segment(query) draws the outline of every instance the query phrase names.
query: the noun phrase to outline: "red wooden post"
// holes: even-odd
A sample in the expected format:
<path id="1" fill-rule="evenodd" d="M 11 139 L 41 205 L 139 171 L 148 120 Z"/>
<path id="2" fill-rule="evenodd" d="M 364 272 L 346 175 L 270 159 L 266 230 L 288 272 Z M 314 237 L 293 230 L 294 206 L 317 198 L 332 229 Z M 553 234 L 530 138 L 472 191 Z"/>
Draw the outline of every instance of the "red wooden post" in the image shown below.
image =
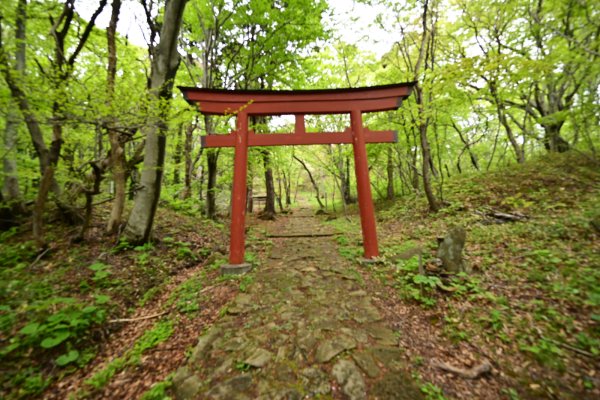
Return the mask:
<path id="1" fill-rule="evenodd" d="M 362 114 L 360 110 L 354 109 L 351 112 L 351 126 L 353 134 L 353 145 L 355 165 L 355 171 L 357 182 L 358 201 L 359 205 L 365 258 L 370 259 L 379 256 L 376 231 L 375 216 L 369 177 L 368 164 L 365 142 L 365 138 L 362 121 Z"/>
<path id="2" fill-rule="evenodd" d="M 244 264 L 245 242 L 245 220 L 247 189 L 247 169 L 248 147 L 248 116 L 246 112 L 240 112 L 237 116 L 237 131 L 235 135 L 236 141 L 235 145 L 233 187 L 232 192 L 232 201 L 230 236 L 230 251 L 229 262 L 233 265 Z"/>

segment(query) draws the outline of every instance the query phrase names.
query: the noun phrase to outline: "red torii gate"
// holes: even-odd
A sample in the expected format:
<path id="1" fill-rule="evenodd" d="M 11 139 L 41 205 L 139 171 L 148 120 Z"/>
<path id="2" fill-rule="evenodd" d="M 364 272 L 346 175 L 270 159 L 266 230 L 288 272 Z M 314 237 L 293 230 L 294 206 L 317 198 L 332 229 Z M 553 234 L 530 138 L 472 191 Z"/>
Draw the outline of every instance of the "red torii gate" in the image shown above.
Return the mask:
<path id="1" fill-rule="evenodd" d="M 415 83 L 409 82 L 389 85 L 346 89 L 279 91 L 251 90 L 226 90 L 189 87 L 179 87 L 189 104 L 197 103 L 201 113 L 209 115 L 237 115 L 237 130 L 227 135 L 208 135 L 201 138 L 203 147 L 235 147 L 235 153 L 231 216 L 229 266 L 225 266 L 221 271 L 228 272 L 243 272 L 249 269 L 249 265 L 244 263 L 245 241 L 244 233 L 245 229 L 247 162 L 248 146 L 257 146 L 332 144 L 353 143 L 355 169 L 365 260 L 379 256 L 375 220 L 369 177 L 366 143 L 397 142 L 397 133 L 393 131 L 372 131 L 363 127 L 362 116 L 363 112 L 374 112 L 398 109 L 403 101 L 410 95 Z M 293 133 L 285 134 L 256 134 L 248 129 L 248 116 L 267 116 L 290 114 L 295 115 L 295 129 Z M 305 114 L 350 114 L 351 126 L 342 132 L 306 132 L 304 118 Z"/>

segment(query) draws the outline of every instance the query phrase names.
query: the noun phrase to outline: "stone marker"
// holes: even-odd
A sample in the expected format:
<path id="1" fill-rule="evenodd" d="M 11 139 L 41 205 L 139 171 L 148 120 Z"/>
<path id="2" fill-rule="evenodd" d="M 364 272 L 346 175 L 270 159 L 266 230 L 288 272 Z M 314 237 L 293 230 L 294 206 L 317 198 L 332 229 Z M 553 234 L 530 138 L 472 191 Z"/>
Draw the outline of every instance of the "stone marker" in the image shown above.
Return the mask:
<path id="1" fill-rule="evenodd" d="M 443 267 L 445 271 L 453 274 L 461 272 L 465 270 L 465 266 L 462 257 L 462 253 L 466 238 L 466 233 L 464 228 L 458 226 L 451 229 L 445 237 L 441 241 L 436 255 L 441 259 Z"/>

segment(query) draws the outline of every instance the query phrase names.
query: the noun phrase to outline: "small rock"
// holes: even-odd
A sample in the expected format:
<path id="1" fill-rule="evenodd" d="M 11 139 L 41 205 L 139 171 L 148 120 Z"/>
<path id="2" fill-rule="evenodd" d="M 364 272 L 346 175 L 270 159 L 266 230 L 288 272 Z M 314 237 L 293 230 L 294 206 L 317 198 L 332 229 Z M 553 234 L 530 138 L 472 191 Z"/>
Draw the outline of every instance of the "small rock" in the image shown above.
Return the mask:
<path id="1" fill-rule="evenodd" d="M 271 359 L 273 355 L 268 351 L 262 348 L 258 348 L 244 362 L 249 365 L 257 368 L 261 368 L 265 366 Z"/>
<path id="2" fill-rule="evenodd" d="M 402 350 L 397 347 L 379 346 L 368 349 L 375 359 L 382 363 L 386 368 L 391 369 L 398 369 L 402 367 Z"/>
<path id="3" fill-rule="evenodd" d="M 366 333 L 363 330 L 355 328 L 351 329 L 352 328 L 343 327 L 339 330 L 344 334 L 355 339 L 358 343 L 365 343 L 368 341 L 368 337 Z"/>
<path id="4" fill-rule="evenodd" d="M 358 309 L 354 311 L 353 319 L 358 323 L 375 322 L 379 321 L 383 319 L 377 308 L 369 303 L 370 304 L 364 304 Z"/>
<path id="5" fill-rule="evenodd" d="M 307 394 L 312 398 L 313 397 L 330 393 L 331 387 L 329 380 L 326 374 L 318 368 L 313 367 L 311 368 L 306 368 L 301 371 L 303 378 L 303 382 L 308 392 Z"/>
<path id="6" fill-rule="evenodd" d="M 189 369 L 189 368 L 185 366 L 178 368 L 178 369 L 173 377 L 172 381 L 176 386 L 182 383 L 189 377 L 193 374 L 192 373 Z"/>
<path id="7" fill-rule="evenodd" d="M 304 330 L 302 333 L 298 331 L 298 339 L 297 341 L 298 347 L 306 353 L 310 353 L 313 348 L 317 342 L 317 338 L 313 332 Z"/>
<path id="8" fill-rule="evenodd" d="M 380 372 L 379 368 L 370 354 L 365 352 L 361 352 L 355 353 L 352 356 L 354 360 L 358 365 L 370 378 L 374 378 L 378 376 Z"/>
<path id="9" fill-rule="evenodd" d="M 252 304 L 252 298 L 249 294 L 241 293 L 236 297 L 235 302 L 236 304 L 241 307 L 247 306 L 251 304 Z"/>
<path id="10" fill-rule="evenodd" d="M 343 336 L 337 338 L 323 342 L 319 346 L 316 351 L 315 357 L 316 361 L 320 363 L 324 363 L 329 361 L 337 355 L 346 350 L 352 349 L 356 347 L 356 342 L 354 339 Z"/>
<path id="11" fill-rule="evenodd" d="M 290 352 L 288 347 L 286 346 L 282 346 L 280 347 L 279 348 L 276 356 L 276 360 L 279 361 L 281 361 L 287 358 L 288 353 Z"/>
<path id="12" fill-rule="evenodd" d="M 375 338 L 380 345 L 387 345 L 392 346 L 398 344 L 398 339 L 392 330 L 382 326 L 377 325 L 373 325 L 366 328 L 368 333 L 374 338 Z"/>
<path id="13" fill-rule="evenodd" d="M 240 375 L 242 376 L 237 376 L 219 384 L 211 389 L 207 394 L 208 398 L 228 400 L 234 400 L 251 399 L 243 393 L 242 393 L 251 387 L 252 383 L 252 378 L 248 375 Z"/>
<path id="14" fill-rule="evenodd" d="M 225 343 L 220 346 L 223 350 L 230 351 L 228 352 L 238 351 L 248 345 L 248 341 L 245 338 L 241 337 L 234 337 Z"/>
<path id="15" fill-rule="evenodd" d="M 364 380 L 359 370 L 353 362 L 348 360 L 339 360 L 334 366 L 331 373 L 342 388 L 342 392 L 348 396 L 350 400 L 359 400 L 366 399 L 366 388 Z"/>
<path id="16" fill-rule="evenodd" d="M 177 385 L 175 390 L 176 394 L 176 398 L 179 400 L 183 400 L 192 399 L 198 394 L 202 385 L 202 381 L 195 375 L 191 375 L 181 383 Z"/>
<path id="17" fill-rule="evenodd" d="M 419 400 L 424 399 L 424 396 L 415 382 L 410 376 L 410 375 L 403 371 L 389 373 L 374 385 L 371 390 L 371 394 L 375 398 L 384 399 L 407 400 Z"/>
<path id="18" fill-rule="evenodd" d="M 192 363 L 199 362 L 203 358 L 210 348 L 215 340 L 221 333 L 221 329 L 217 327 L 213 327 L 204 335 L 200 337 L 196 346 L 194 349 L 190 359 Z"/>
<path id="19" fill-rule="evenodd" d="M 225 375 L 228 371 L 232 369 L 234 363 L 232 359 L 228 358 L 229 359 L 225 359 L 221 365 L 211 371 L 210 375 L 209 375 L 211 379 Z"/>

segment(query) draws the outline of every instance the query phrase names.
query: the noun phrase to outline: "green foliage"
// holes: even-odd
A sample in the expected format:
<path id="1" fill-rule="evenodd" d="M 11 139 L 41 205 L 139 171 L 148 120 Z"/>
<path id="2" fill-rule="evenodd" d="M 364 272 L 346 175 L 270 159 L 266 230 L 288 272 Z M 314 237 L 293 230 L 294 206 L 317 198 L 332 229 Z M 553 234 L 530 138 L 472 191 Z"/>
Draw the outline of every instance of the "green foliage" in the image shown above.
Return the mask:
<path id="1" fill-rule="evenodd" d="M 428 382 L 423 384 L 422 384 L 420 388 L 421 392 L 424 394 L 426 399 L 429 400 L 446 400 L 446 398 L 443 394 L 443 393 L 442 389 L 432 383 Z"/>
<path id="2" fill-rule="evenodd" d="M 141 395 L 140 400 L 169 400 L 172 398 L 167 395 L 168 390 L 172 387 L 173 383 L 170 377 L 162 381 L 155 384 L 147 391 Z"/>
<path id="3" fill-rule="evenodd" d="M 5 356 L 12 352 L 19 351 L 31 347 L 39 347 L 43 349 L 65 348 L 70 350 L 55 359 L 58 365 L 63 366 L 78 359 L 80 353 L 71 348 L 80 342 L 91 327 L 105 321 L 106 311 L 101 305 L 105 304 L 106 299 L 101 298 L 91 305 L 87 305 L 72 298 L 52 298 L 44 302 L 39 302 L 36 307 L 38 312 L 59 308 L 58 310 L 41 319 L 32 320 L 19 330 L 19 335 L 11 338 L 8 345 L 1 350 L 0 355 Z"/>
<path id="4" fill-rule="evenodd" d="M 25 242 L 12 244 L 5 243 L 0 239 L 0 265 L 8 267 L 13 267 L 20 263 L 25 262 L 31 259 L 35 256 L 35 248 L 34 243 L 29 241 Z M 1 234 L 7 239 L 16 233 L 16 229 L 12 229 Z"/>
<path id="5" fill-rule="evenodd" d="M 110 270 L 111 266 L 98 262 L 97 262 L 87 267 L 95 272 L 92 279 L 95 283 L 101 287 L 107 285 L 107 280 L 111 273 Z"/>
<path id="6" fill-rule="evenodd" d="M 406 260 L 400 260 L 395 267 L 396 271 L 394 274 L 394 286 L 404 298 L 415 300 L 427 307 L 431 307 L 435 305 L 436 301 L 434 296 L 438 285 L 443 284 L 438 276 L 425 275 L 418 273 L 420 260 L 417 255 Z"/>
<path id="7" fill-rule="evenodd" d="M 144 332 L 140 338 L 135 343 L 132 348 L 127 351 L 124 355 L 113 360 L 104 368 L 85 381 L 85 384 L 95 389 L 100 389 L 106 385 L 112 378 L 115 374 L 124 368 L 129 365 L 135 365 L 140 363 L 142 354 L 147 350 L 154 347 L 168 339 L 173 334 L 173 322 L 169 320 L 163 320 L 158 322 L 150 329 Z"/>
<path id="8" fill-rule="evenodd" d="M 535 359 L 536 359 L 543 364 L 560 370 L 564 370 L 564 364 L 562 360 L 563 352 L 559 346 L 552 341 L 545 338 L 540 338 L 540 339 L 529 344 L 527 340 L 520 341 L 520 349 L 533 355 Z"/>
<path id="9" fill-rule="evenodd" d="M 235 364 L 235 365 L 236 370 L 243 372 L 249 371 L 251 368 L 252 367 L 248 364 L 242 361 L 237 361 Z"/>
<path id="10" fill-rule="evenodd" d="M 205 273 L 201 272 L 200 274 L 193 276 L 178 286 L 169 297 L 167 305 L 174 304 L 178 311 L 184 313 L 188 313 L 197 312 L 199 309 L 199 302 L 200 292 L 203 286 L 203 283 L 205 279 Z"/>
<path id="11" fill-rule="evenodd" d="M 349 260 L 354 261 L 358 259 L 362 256 L 363 252 L 362 248 L 356 245 L 353 245 L 350 238 L 344 235 L 337 235 L 336 240 L 338 244 L 338 251 L 340 255 Z M 335 229 L 340 229 L 339 224 Z"/>
<path id="12" fill-rule="evenodd" d="M 240 279 L 239 288 L 241 292 L 247 292 L 250 285 L 252 285 L 254 281 L 254 275 L 252 274 L 244 274 Z"/>

